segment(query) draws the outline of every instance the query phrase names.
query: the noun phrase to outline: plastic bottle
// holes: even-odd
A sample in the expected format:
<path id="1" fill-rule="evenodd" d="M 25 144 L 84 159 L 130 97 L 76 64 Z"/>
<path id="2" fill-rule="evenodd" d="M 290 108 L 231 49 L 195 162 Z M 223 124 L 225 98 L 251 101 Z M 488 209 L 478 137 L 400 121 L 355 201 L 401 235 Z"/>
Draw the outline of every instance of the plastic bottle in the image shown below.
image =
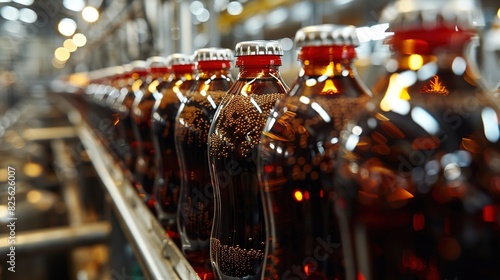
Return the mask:
<path id="1" fill-rule="evenodd" d="M 151 117 L 153 108 L 156 101 L 153 94 L 161 79 L 169 74 L 169 69 L 166 64 L 166 59 L 163 57 L 155 56 L 146 60 L 146 69 L 148 73 L 143 80 L 139 79 L 134 83 L 133 88 L 135 98 L 132 107 L 134 140 L 133 145 L 137 154 L 137 159 L 135 165 L 135 178 L 137 183 L 145 193 L 145 200 L 148 201 L 152 193 L 155 175 L 154 162 L 154 156 L 155 152 L 152 139 L 151 124 Z"/>
<path id="2" fill-rule="evenodd" d="M 171 71 L 170 75 L 166 81 L 161 83 L 157 87 L 157 91 L 154 95 L 156 99 L 152 114 L 151 124 L 151 128 L 155 152 L 155 171 L 156 175 L 153 193 L 158 217 L 165 226 L 168 233 L 173 238 L 177 245 L 180 245 L 180 239 L 176 227 L 176 217 L 180 185 L 180 173 L 174 139 L 175 127 L 175 120 L 181 103 L 186 101 L 186 93 L 194 83 L 195 65 L 189 55 L 177 53 L 167 56 L 167 64 Z"/>
<path id="3" fill-rule="evenodd" d="M 209 131 L 209 158 L 210 170 L 214 188 L 215 208 L 213 226 L 211 237 L 211 259 L 217 279 L 232 279 L 236 278 L 253 279 L 260 279 L 264 257 L 266 242 L 264 219 L 257 174 L 257 147 L 264 124 L 277 100 L 283 96 L 288 88 L 282 80 L 279 70 L 283 51 L 278 41 L 242 41 L 235 46 L 236 65 L 239 69 L 238 77 L 219 106 Z"/>
<path id="4" fill-rule="evenodd" d="M 146 194 L 135 178 L 135 169 L 137 158 L 136 141 L 134 133 L 135 127 L 133 112 L 133 106 L 135 98 L 135 91 L 139 89 L 138 86 L 144 82 L 148 74 L 146 62 L 142 60 L 136 60 L 125 66 L 123 78 L 120 82 L 119 80 L 117 96 L 113 105 L 117 111 L 115 123 L 119 128 L 118 139 L 112 141 L 118 143 L 119 143 L 122 156 L 124 163 L 126 174 L 126 176 L 136 188 L 136 189 L 141 197 Z"/>
<path id="5" fill-rule="evenodd" d="M 343 251 L 349 279 L 500 279 L 500 230 L 499 219 L 500 199 L 499 176 L 500 148 L 499 111 L 480 86 L 478 72 L 472 67 L 467 53 L 476 35 L 476 24 L 482 22 L 480 5 L 471 1 L 444 1 L 434 0 L 404 1 L 395 2 L 385 13 L 394 33 L 390 40 L 393 52 L 392 58 L 388 63 L 389 73 L 374 90 L 375 97 L 367 105 L 364 113 L 349 124 L 342 138 L 336 171 L 338 199 L 335 204 L 341 230 Z"/>
<path id="6" fill-rule="evenodd" d="M 353 26 L 324 24 L 302 28 L 296 33 L 295 44 L 299 49 L 298 56 L 301 66 L 299 74 L 289 92 L 279 102 L 266 123 L 259 146 L 259 172 L 266 212 L 267 232 L 269 242 L 264 279 L 343 279 L 344 275 L 341 256 L 340 235 L 336 218 L 333 211 L 334 196 L 332 177 L 335 155 L 334 151 L 338 149 L 340 133 L 348 121 L 368 100 L 371 94 L 358 77 L 354 64 L 356 57 L 355 48 L 359 43 Z"/>
<path id="7" fill-rule="evenodd" d="M 210 126 L 217 108 L 233 82 L 230 71 L 234 56 L 232 50 L 219 48 L 206 48 L 197 50 L 194 54 L 194 60 L 197 66 L 197 71 L 194 84 L 186 94 L 188 100 L 180 106 L 176 121 L 175 140 L 180 169 L 182 174 L 177 219 L 178 229 L 181 236 L 183 253 L 202 279 L 214 279 L 210 258 L 210 238 L 214 209 L 213 188 L 211 180 L 208 162 L 208 147 L 207 142 Z"/>

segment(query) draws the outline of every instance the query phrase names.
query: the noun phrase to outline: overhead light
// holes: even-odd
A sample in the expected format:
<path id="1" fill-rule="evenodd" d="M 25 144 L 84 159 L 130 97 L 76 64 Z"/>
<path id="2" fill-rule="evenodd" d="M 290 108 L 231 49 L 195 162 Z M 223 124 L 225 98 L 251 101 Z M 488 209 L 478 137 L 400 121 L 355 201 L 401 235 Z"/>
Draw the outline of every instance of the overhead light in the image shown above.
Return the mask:
<path id="1" fill-rule="evenodd" d="M 223 11 L 227 9 L 227 6 L 229 2 L 229 0 L 214 0 L 213 3 L 214 10 L 215 12 L 219 12 Z"/>
<path id="2" fill-rule="evenodd" d="M 199 1 L 193 1 L 190 5 L 190 10 L 192 14 L 196 15 L 200 14 L 203 10 L 205 8 L 203 3 Z"/>
<path id="3" fill-rule="evenodd" d="M 10 6 L 5 6 L 1 8 L 0 13 L 0 14 L 4 19 L 9 20 L 15 21 L 15 20 L 19 19 L 19 13 L 20 13 L 18 9 L 14 7 Z"/>
<path id="4" fill-rule="evenodd" d="M 228 14 L 233 15 L 238 15 L 242 13 L 243 9 L 243 7 L 241 3 L 237 1 L 233 1 L 229 3 L 228 4 L 226 9 L 227 9 Z"/>
<path id="5" fill-rule="evenodd" d="M 63 6 L 67 9 L 72 11 L 79 12 L 83 10 L 85 6 L 85 2 L 82 0 L 64 0 L 63 2 Z"/>
<path id="6" fill-rule="evenodd" d="M 207 22 L 209 20 L 210 16 L 210 12 L 206 9 L 204 9 L 206 8 L 202 9 L 201 13 L 196 15 L 196 19 L 201 22 Z"/>
<path id="7" fill-rule="evenodd" d="M 11 0 L 0 0 L 0 3 L 7 3 L 11 2 Z"/>
<path id="8" fill-rule="evenodd" d="M 76 33 L 72 38 L 74 43 L 77 47 L 82 47 L 87 43 L 87 39 L 84 35 L 80 33 Z"/>
<path id="9" fill-rule="evenodd" d="M 77 50 L 77 46 L 72 39 L 66 39 L 63 43 L 63 47 L 69 51 L 69 52 L 73 52 Z"/>
<path id="10" fill-rule="evenodd" d="M 28 8 L 22 8 L 19 13 L 19 19 L 24 22 L 29 23 L 33 23 L 37 21 L 37 16 L 36 12 Z"/>
<path id="11" fill-rule="evenodd" d="M 280 39 L 280 43 L 282 47 L 282 48 L 284 51 L 288 51 L 292 49 L 294 45 L 294 43 L 292 39 L 287 37 Z"/>
<path id="12" fill-rule="evenodd" d="M 269 13 L 267 17 L 267 24 L 273 26 L 278 25 L 285 21 L 288 17 L 289 14 L 287 9 L 285 8 L 278 8 Z"/>
<path id="13" fill-rule="evenodd" d="M 60 61 L 63 62 L 68 60 L 70 56 L 70 52 L 66 49 L 62 47 L 60 47 L 56 49 L 54 53 L 55 58 Z"/>
<path id="14" fill-rule="evenodd" d="M 290 19 L 291 17 L 297 21 L 302 21 L 306 20 L 311 17 L 312 13 L 312 4 L 308 2 L 300 2 L 296 4 L 292 7 Z"/>
<path id="15" fill-rule="evenodd" d="M 87 6 L 82 11 L 82 15 L 84 20 L 90 23 L 92 23 L 98 20 L 99 18 L 99 13 L 97 9 L 93 7 Z"/>
<path id="16" fill-rule="evenodd" d="M 34 0 L 14 0 L 12 1 L 22 5 L 28 6 L 33 4 L 34 2 Z"/>
<path id="17" fill-rule="evenodd" d="M 263 15 L 259 14 L 249 18 L 244 24 L 244 26 L 246 30 L 249 34 L 254 35 L 258 34 L 262 29 L 265 23 L 265 18 Z"/>
<path id="18" fill-rule="evenodd" d="M 67 18 L 62 18 L 58 25 L 58 30 L 62 35 L 67 36 L 71 36 L 75 33 L 77 26 L 75 21 L 71 19 Z"/>

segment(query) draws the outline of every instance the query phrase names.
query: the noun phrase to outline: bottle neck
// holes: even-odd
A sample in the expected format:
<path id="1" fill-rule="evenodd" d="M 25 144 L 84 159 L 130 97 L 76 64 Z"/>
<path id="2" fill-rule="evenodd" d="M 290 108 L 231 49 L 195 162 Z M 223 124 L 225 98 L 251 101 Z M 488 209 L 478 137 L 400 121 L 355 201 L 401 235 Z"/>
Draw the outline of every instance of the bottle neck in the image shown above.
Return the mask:
<path id="1" fill-rule="evenodd" d="M 388 40 L 395 52 L 404 55 L 415 54 L 426 55 L 433 54 L 438 51 L 443 50 L 457 52 L 462 52 L 466 44 L 471 41 L 474 36 L 473 32 L 447 26 L 438 26 L 432 29 L 419 28 L 397 32 Z"/>
<path id="2" fill-rule="evenodd" d="M 236 65 L 239 69 L 238 79 L 253 78 L 280 77 L 279 68 L 281 65 L 281 60 L 280 56 L 276 55 L 254 55 L 250 56 L 242 56 L 238 57 L 236 61 Z"/>
<path id="3" fill-rule="evenodd" d="M 146 83 L 148 84 L 155 83 L 159 82 L 158 79 L 164 79 L 168 77 L 170 73 L 168 72 L 170 71 L 169 68 L 165 67 L 153 67 L 149 69 L 149 74 L 147 80 L 146 78 Z"/>
<path id="4" fill-rule="evenodd" d="M 475 93 L 479 76 L 477 68 L 469 63 L 468 54 L 468 49 L 473 38 L 473 33 L 448 27 L 437 27 L 433 29 L 421 29 L 407 30 L 403 32 L 396 32 L 391 41 L 394 52 L 392 56 L 397 65 L 392 74 L 381 80 L 382 87 L 375 85 L 374 92 L 384 92 L 384 99 L 389 100 L 396 97 L 405 99 L 432 95 L 437 96 L 466 96 Z"/>
<path id="5" fill-rule="evenodd" d="M 357 55 L 353 46 L 310 46 L 306 47 L 302 47 L 298 54 L 298 58 L 301 62 L 302 70 L 299 75 L 302 76 L 318 76 L 322 75 L 333 76 L 352 74 L 353 69 L 352 64 Z"/>
<path id="6" fill-rule="evenodd" d="M 193 64 L 187 64 L 185 65 L 172 65 L 171 68 L 171 74 L 169 80 L 188 79 L 192 79 L 196 71 L 195 69 L 195 65 Z"/>
<path id="7" fill-rule="evenodd" d="M 150 75 L 155 78 L 164 77 L 170 73 L 170 69 L 167 67 L 153 67 L 149 69 L 149 71 Z"/>
<path id="8" fill-rule="evenodd" d="M 466 69 L 477 71 L 475 68 L 468 69 L 473 66 L 468 64 L 469 60 L 468 57 L 470 49 L 474 36 L 473 32 L 453 28 L 446 26 L 440 26 L 431 30 L 427 29 L 415 29 L 402 32 L 396 32 L 391 40 L 393 51 L 393 57 L 397 62 L 398 72 L 409 70 L 417 71 L 426 65 L 437 65 L 437 71 L 444 71 L 453 72 L 458 76 L 462 76 L 457 69 L 462 69 L 462 73 Z M 432 36 L 428 35 L 432 32 Z"/>
<path id="9" fill-rule="evenodd" d="M 231 64 L 230 61 L 225 61 L 227 60 L 221 61 L 218 60 L 214 61 L 199 61 L 197 64 L 198 76 L 201 78 L 209 78 L 213 76 L 213 75 L 220 76 L 225 76 L 229 75 L 229 72 L 231 68 Z"/>

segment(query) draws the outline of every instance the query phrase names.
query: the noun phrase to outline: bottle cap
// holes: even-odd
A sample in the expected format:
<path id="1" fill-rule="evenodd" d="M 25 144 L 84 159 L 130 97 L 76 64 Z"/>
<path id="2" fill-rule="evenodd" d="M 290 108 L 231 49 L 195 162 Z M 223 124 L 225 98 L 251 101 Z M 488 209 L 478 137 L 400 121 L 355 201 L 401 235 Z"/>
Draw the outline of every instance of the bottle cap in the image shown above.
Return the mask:
<path id="1" fill-rule="evenodd" d="M 217 60 L 230 61 L 234 60 L 234 55 L 232 50 L 224 48 L 203 48 L 195 51 L 194 56 L 193 54 L 194 59 L 192 60 L 197 61 L 212 61 Z"/>
<path id="2" fill-rule="evenodd" d="M 132 71 L 133 69 L 133 67 L 131 63 L 126 63 L 128 64 L 124 64 L 121 66 L 123 70 L 123 73 L 127 73 Z"/>
<path id="3" fill-rule="evenodd" d="M 322 24 L 324 25 L 319 25 L 309 26 L 299 29 L 296 34 L 295 39 L 295 44 L 297 48 L 305 46 L 326 46 L 337 45 L 344 46 L 346 45 L 351 46 L 355 46 L 359 45 L 359 41 L 356 33 L 356 29 L 353 25 L 348 25 Z"/>
<path id="4" fill-rule="evenodd" d="M 191 56 L 185 54 L 179 53 L 175 53 L 170 55 L 166 58 L 168 67 L 169 66 L 176 65 L 184 65 L 193 64 L 193 60 L 192 60 Z"/>
<path id="5" fill-rule="evenodd" d="M 244 41 L 237 44 L 235 48 L 235 56 L 237 57 L 241 56 L 262 55 L 277 55 L 281 56 L 284 54 L 281 46 L 278 41 L 270 40 L 256 40 L 252 41 Z"/>
<path id="6" fill-rule="evenodd" d="M 116 66 L 112 67 L 107 67 L 99 69 L 94 70 L 88 73 L 88 76 L 90 80 L 99 80 L 112 77 L 112 76 L 116 75 L 116 71 L 115 69 L 119 66 Z"/>
<path id="7" fill-rule="evenodd" d="M 112 67 L 107 67 L 102 69 L 103 72 L 106 77 L 115 77 L 119 75 L 122 75 L 124 70 L 122 66 L 110 66 Z"/>
<path id="8" fill-rule="evenodd" d="M 132 68 L 132 71 L 147 71 L 147 65 L 146 61 L 142 60 L 135 60 L 130 63 L 130 64 Z"/>
<path id="9" fill-rule="evenodd" d="M 146 61 L 148 68 L 162 68 L 167 67 L 167 61 L 165 57 L 161 56 L 155 56 L 148 58 Z"/>
<path id="10" fill-rule="evenodd" d="M 382 12 L 380 22 L 386 22 L 390 23 L 392 29 L 404 30 L 405 29 L 411 29 L 417 27 L 431 28 L 439 25 L 443 25 L 453 27 L 457 26 L 463 29 L 469 30 L 484 26 L 484 16 L 478 0 L 399 0 L 388 5 Z"/>

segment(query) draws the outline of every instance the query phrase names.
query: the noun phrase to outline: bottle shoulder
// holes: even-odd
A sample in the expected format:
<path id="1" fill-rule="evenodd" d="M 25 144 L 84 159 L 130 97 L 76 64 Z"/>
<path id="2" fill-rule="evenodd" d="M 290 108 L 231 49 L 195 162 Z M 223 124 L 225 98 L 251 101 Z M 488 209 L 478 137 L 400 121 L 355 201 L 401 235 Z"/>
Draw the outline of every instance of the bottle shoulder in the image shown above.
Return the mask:
<path id="1" fill-rule="evenodd" d="M 454 153 L 458 151 L 464 151 L 470 154 L 483 154 L 485 149 L 493 149 L 500 153 L 500 130 L 499 121 L 500 111 L 491 103 L 485 103 L 474 95 L 464 96 L 454 96 L 431 95 L 423 97 L 419 96 L 410 100 L 398 99 L 390 101 L 372 99 L 355 118 L 351 119 L 345 129 L 342 138 L 342 148 L 344 154 L 350 154 L 349 158 L 362 162 L 373 156 L 388 162 L 397 163 L 403 158 L 409 158 L 416 153 L 425 155 L 425 162 L 433 155 L 440 153 Z M 425 163 L 423 158 L 421 164 Z"/>
<path id="2" fill-rule="evenodd" d="M 216 110 L 218 106 L 227 93 L 228 89 L 230 88 L 233 83 L 230 79 L 218 79 L 212 80 L 198 81 L 186 94 L 187 99 L 185 103 L 185 107 L 190 107 L 192 106 L 197 107 L 204 108 L 211 111 Z"/>
<path id="3" fill-rule="evenodd" d="M 228 94 L 233 95 L 243 94 L 244 95 L 257 95 L 278 93 L 281 94 L 285 94 L 289 89 L 285 82 L 279 77 L 264 77 L 262 78 L 238 78 L 231 87 L 228 91 Z"/>

